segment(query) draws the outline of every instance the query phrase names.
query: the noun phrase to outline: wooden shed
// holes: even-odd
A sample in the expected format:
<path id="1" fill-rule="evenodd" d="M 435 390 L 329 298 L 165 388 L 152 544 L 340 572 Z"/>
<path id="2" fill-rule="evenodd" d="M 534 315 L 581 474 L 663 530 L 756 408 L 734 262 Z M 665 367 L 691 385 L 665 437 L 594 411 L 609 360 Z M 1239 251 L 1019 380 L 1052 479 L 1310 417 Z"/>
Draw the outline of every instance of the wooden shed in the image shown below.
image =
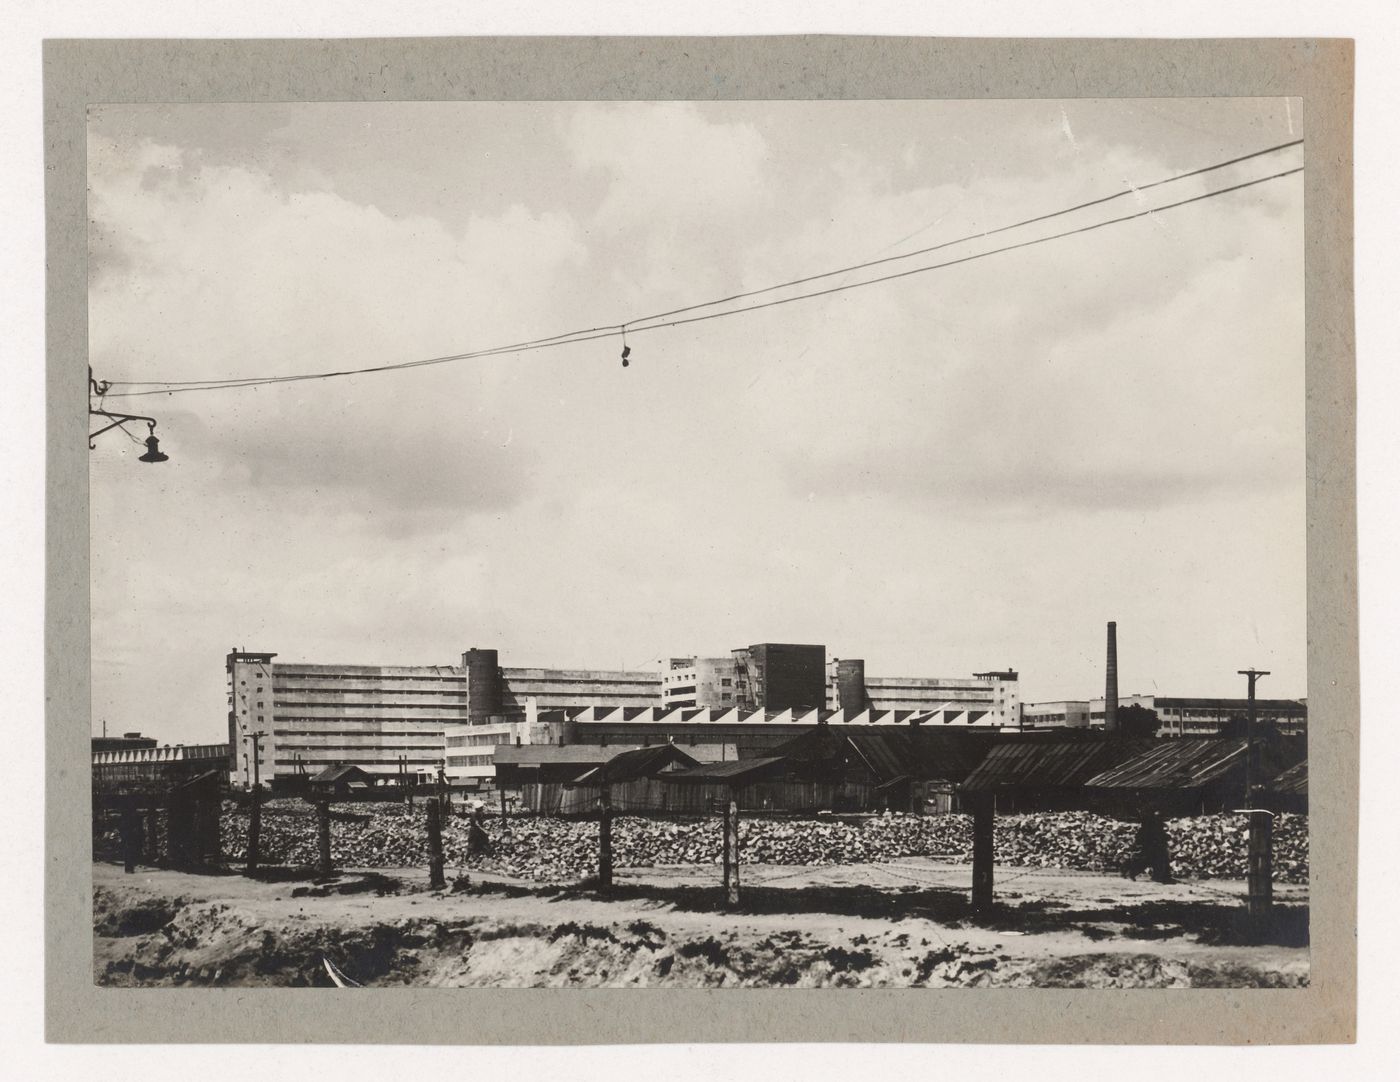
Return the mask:
<path id="1" fill-rule="evenodd" d="M 662 783 L 666 774 L 699 766 L 699 760 L 674 745 L 665 744 L 620 751 L 602 764 L 586 771 L 571 782 L 564 783 L 558 810 L 560 814 L 587 814 L 597 809 L 602 786 L 607 785 L 612 808 L 618 813 L 683 811 L 686 807 L 676 806 L 675 791 Z"/>
<path id="2" fill-rule="evenodd" d="M 311 799 L 352 800 L 370 798 L 375 784 L 375 776 L 360 767 L 352 765 L 339 765 L 326 768 L 311 778 L 308 787 Z"/>

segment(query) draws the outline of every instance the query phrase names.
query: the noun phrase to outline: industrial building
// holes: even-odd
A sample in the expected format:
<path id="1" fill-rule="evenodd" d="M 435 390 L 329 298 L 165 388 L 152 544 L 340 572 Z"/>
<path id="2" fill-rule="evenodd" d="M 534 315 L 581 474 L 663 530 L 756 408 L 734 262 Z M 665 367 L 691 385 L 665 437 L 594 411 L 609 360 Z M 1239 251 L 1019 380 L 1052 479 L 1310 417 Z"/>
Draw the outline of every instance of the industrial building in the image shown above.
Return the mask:
<path id="1" fill-rule="evenodd" d="M 824 686 L 825 647 L 821 645 L 763 643 L 735 649 L 729 657 L 693 657 L 671 658 L 664 662 L 662 706 L 725 709 L 735 708 L 750 712 L 760 710 L 817 709 L 827 702 Z"/>
<path id="2" fill-rule="evenodd" d="M 866 677 L 862 660 L 828 660 L 820 644 L 759 643 L 736 649 L 727 657 L 674 657 L 653 672 L 500 667 L 496 650 L 474 648 L 463 653 L 458 665 L 397 666 L 331 665 L 279 661 L 276 653 L 233 650 L 226 657 L 229 741 L 233 749 L 232 782 L 242 787 L 309 779 L 329 767 L 350 765 L 415 784 L 430 781 L 442 770 L 452 784 L 477 789 L 492 785 L 496 747 L 563 740 L 557 729 L 564 721 L 606 721 L 664 731 L 681 724 L 806 725 L 810 724 L 1015 726 L 1019 713 L 1016 672 L 1007 670 L 964 677 Z"/>
<path id="3" fill-rule="evenodd" d="M 226 744 L 171 745 L 157 746 L 154 739 L 142 738 L 137 746 L 94 750 L 92 754 L 92 784 L 95 792 L 106 792 L 134 788 L 153 788 L 168 787 L 216 770 L 222 778 L 230 767 L 230 746 Z"/>
<path id="4" fill-rule="evenodd" d="M 738 660 L 732 656 L 726 657 L 683 657 L 664 659 L 663 664 L 662 706 L 666 708 L 702 708 L 729 709 L 735 706 L 735 685 L 738 675 Z"/>
<path id="5" fill-rule="evenodd" d="M 1118 697 L 1118 708 L 1135 705 L 1154 711 L 1158 718 L 1157 735 L 1168 736 L 1200 737 L 1220 735 L 1230 725 L 1247 716 L 1249 701 L 1244 698 L 1175 697 L 1137 694 Z M 1054 728 L 1105 729 L 1105 698 L 1079 701 L 1057 701 L 1022 705 L 1021 728 L 1027 730 Z M 1307 703 L 1299 700 L 1259 699 L 1254 703 L 1258 721 L 1272 723 L 1281 735 L 1296 736 L 1307 732 Z"/>
<path id="6" fill-rule="evenodd" d="M 758 644 L 732 651 L 729 657 L 673 657 L 663 662 L 663 707 L 721 711 L 738 710 L 744 713 L 786 711 L 806 713 L 819 708 L 843 712 L 845 719 L 874 723 L 893 723 L 895 713 L 934 712 L 941 721 L 1009 727 L 1019 724 L 1018 673 L 1012 670 L 978 673 L 968 677 L 868 677 L 863 659 L 827 659 L 824 645 Z"/>
<path id="7" fill-rule="evenodd" d="M 1022 706 L 1020 727 L 1024 730 L 1032 730 L 1062 728 L 1076 729 L 1089 727 L 1089 703 L 1085 701 L 1053 701 L 1041 703 L 1027 703 Z"/>
<path id="8" fill-rule="evenodd" d="M 155 738 L 145 737 L 138 732 L 129 732 L 119 736 L 107 737 L 104 732 L 104 736 L 91 738 L 91 749 L 92 753 L 156 747 L 158 742 Z"/>
<path id="9" fill-rule="evenodd" d="M 429 781 L 447 764 L 464 777 L 475 775 L 484 764 L 470 760 L 490 753 L 466 751 L 489 736 L 490 746 L 514 740 L 530 709 L 599 704 L 651 707 L 660 703 L 661 676 L 648 673 L 498 667 L 496 650 L 473 649 L 463 653 L 461 665 L 401 666 L 331 665 L 277 662 L 275 653 L 232 651 L 226 657 L 229 738 L 235 750 L 234 783 L 243 786 L 290 776 L 309 777 L 332 765 L 355 765 L 377 774 L 407 775 L 410 781 Z M 465 733 L 463 728 L 489 726 L 493 732 Z M 448 764 L 448 734 L 452 733 L 454 763 Z M 255 767 L 253 734 L 259 734 Z"/>

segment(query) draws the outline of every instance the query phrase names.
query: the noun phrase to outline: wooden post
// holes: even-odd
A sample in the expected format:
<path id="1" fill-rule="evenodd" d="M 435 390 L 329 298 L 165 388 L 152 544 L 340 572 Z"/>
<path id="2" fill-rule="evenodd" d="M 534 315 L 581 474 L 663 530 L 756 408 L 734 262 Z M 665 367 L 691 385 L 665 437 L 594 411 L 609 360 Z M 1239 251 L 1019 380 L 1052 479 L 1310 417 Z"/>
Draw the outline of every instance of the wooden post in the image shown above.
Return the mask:
<path id="1" fill-rule="evenodd" d="M 722 872 L 722 884 L 726 900 L 727 901 L 730 892 L 731 872 L 729 859 L 731 826 L 730 811 L 726 801 L 720 806 L 722 831 L 721 844 Z"/>
<path id="2" fill-rule="evenodd" d="M 600 786 L 600 826 L 598 860 L 598 886 L 601 892 L 611 890 L 613 882 L 612 848 L 611 839 L 612 813 L 610 787 L 606 782 Z"/>
<path id="3" fill-rule="evenodd" d="M 246 871 L 251 873 L 257 870 L 260 854 L 260 803 L 258 789 L 253 789 L 248 832 Z"/>
<path id="4" fill-rule="evenodd" d="M 1272 920 L 1272 863 L 1273 815 L 1267 811 L 1255 809 L 1249 813 L 1250 824 L 1248 840 L 1247 891 L 1247 908 L 1252 931 L 1259 933 L 1266 932 Z"/>
<path id="5" fill-rule="evenodd" d="M 256 871 L 260 856 L 260 781 L 259 776 L 260 740 L 265 733 L 257 732 L 248 735 L 252 743 L 252 781 L 250 814 L 248 834 L 246 872 L 250 874 Z"/>
<path id="6" fill-rule="evenodd" d="M 221 834 L 221 823 L 222 801 L 217 791 L 201 796 L 199 804 L 200 810 L 200 856 L 203 863 L 215 867 L 222 866 L 223 860 Z"/>
<path id="7" fill-rule="evenodd" d="M 973 827 L 973 877 L 971 901 L 975 912 L 987 912 L 994 903 L 993 841 L 995 812 L 992 793 L 977 793 L 972 795 Z"/>
<path id="8" fill-rule="evenodd" d="M 726 807 L 725 852 L 724 860 L 725 870 L 726 904 L 730 907 L 737 907 L 740 899 L 739 890 L 739 861 L 740 853 L 737 791 L 731 786 Z"/>
<path id="9" fill-rule="evenodd" d="M 160 807 L 156 797 L 152 794 L 147 805 L 145 816 L 144 843 L 146 863 L 162 865 L 162 854 L 158 832 Z M 167 815 L 164 856 L 170 861 L 177 857 L 172 842 L 173 817 Z"/>
<path id="10" fill-rule="evenodd" d="M 444 889 L 446 885 L 444 874 L 444 860 L 441 828 L 442 806 L 438 799 L 431 799 L 428 804 L 427 828 L 430 882 L 430 889 Z"/>
<path id="11" fill-rule="evenodd" d="M 507 818 L 507 811 L 506 794 L 504 788 L 499 789 L 501 812 L 501 817 L 503 824 Z"/>
<path id="12" fill-rule="evenodd" d="M 120 798 L 119 815 L 119 826 L 125 874 L 133 874 L 141 857 L 142 843 L 142 820 L 136 797 L 132 795 L 124 795 Z"/>
<path id="13" fill-rule="evenodd" d="M 329 800 L 317 800 L 315 805 L 317 821 L 318 857 L 316 872 L 319 877 L 330 877 L 334 871 L 331 854 L 331 846 Z"/>

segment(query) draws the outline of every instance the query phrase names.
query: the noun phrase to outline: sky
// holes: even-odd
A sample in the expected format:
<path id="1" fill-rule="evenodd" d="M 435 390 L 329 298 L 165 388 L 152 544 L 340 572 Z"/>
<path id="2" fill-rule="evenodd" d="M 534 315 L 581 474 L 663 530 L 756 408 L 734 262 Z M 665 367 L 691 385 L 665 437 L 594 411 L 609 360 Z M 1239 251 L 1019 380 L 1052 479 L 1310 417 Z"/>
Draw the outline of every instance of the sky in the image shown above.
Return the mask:
<path id="1" fill-rule="evenodd" d="M 951 676 L 1011 667 L 1028 702 L 1102 695 L 1105 621 L 1117 620 L 1122 693 L 1242 696 L 1242 667 L 1269 669 L 1261 695 L 1306 696 L 1302 179 L 1300 174 L 1076 235 L 826 296 L 628 336 L 632 364 L 621 367 L 619 337 L 392 372 L 236 389 L 117 398 L 150 382 L 302 374 L 420 360 L 622 322 L 971 236 L 939 252 L 812 282 L 819 289 L 990 251 L 1302 165 L 1301 147 L 1144 192 L 1144 184 L 1303 137 L 1300 102 L 1281 99 L 1084 101 L 543 103 L 414 103 L 95 107 L 89 112 L 89 353 L 96 377 L 114 382 L 106 408 L 155 415 L 167 463 L 148 466 L 120 430 L 101 436 L 91 457 L 94 732 L 139 730 L 166 742 L 220 741 L 226 733 L 223 658 L 231 646 L 326 664 L 454 664 L 470 646 L 496 647 L 505 666 L 648 668 L 667 655 L 719 654 L 756 641 L 824 642 L 831 656 L 864 657 L 870 675 Z M 988 230 L 1117 192 L 1114 202 L 988 238 Z"/>

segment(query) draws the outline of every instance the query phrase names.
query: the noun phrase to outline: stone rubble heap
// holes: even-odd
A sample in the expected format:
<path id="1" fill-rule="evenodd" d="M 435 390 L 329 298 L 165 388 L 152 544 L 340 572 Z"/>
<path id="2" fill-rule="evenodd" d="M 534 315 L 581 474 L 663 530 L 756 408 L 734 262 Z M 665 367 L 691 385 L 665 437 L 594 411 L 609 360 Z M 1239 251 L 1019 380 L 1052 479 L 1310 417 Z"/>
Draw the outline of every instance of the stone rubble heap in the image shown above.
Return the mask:
<path id="1" fill-rule="evenodd" d="M 938 856 L 965 862 L 971 861 L 971 819 L 966 815 L 918 816 L 895 814 L 854 821 L 831 819 L 741 819 L 741 852 L 744 863 L 804 866 L 877 862 L 920 856 Z M 598 822 L 535 817 L 486 820 L 494 851 L 488 856 L 467 857 L 468 819 L 455 815 L 444 824 L 443 838 L 448 867 L 471 867 L 539 881 L 574 882 L 596 871 Z M 1131 848 L 1137 825 L 1080 811 L 997 817 L 993 857 L 1000 865 L 1114 871 Z M 333 804 L 332 857 L 338 867 L 413 867 L 427 864 L 425 810 L 396 804 Z M 614 866 L 621 868 L 720 863 L 720 824 L 717 818 L 663 820 L 619 815 L 613 822 Z M 1247 823 L 1243 815 L 1216 815 L 1173 820 L 1167 824 L 1175 874 L 1184 878 L 1244 878 L 1246 866 Z M 313 864 L 317 856 L 314 809 L 298 800 L 275 800 L 263 807 L 261 857 L 267 864 Z M 1278 882 L 1308 881 L 1307 816 L 1283 815 L 1275 820 L 1274 867 Z M 226 803 L 221 832 L 225 858 L 235 865 L 246 858 L 247 809 Z"/>

